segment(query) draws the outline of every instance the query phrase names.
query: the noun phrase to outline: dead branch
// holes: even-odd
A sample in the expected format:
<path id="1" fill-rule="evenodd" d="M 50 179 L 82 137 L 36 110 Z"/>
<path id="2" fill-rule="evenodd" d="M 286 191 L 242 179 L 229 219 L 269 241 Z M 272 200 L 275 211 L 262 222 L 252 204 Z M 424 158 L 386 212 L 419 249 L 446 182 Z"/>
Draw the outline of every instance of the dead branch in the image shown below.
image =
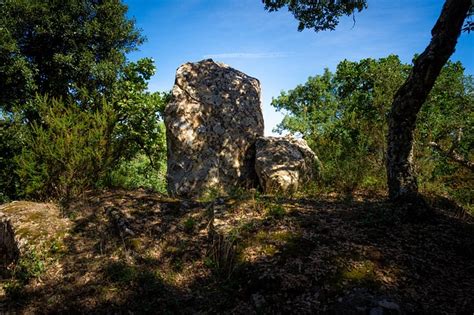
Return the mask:
<path id="1" fill-rule="evenodd" d="M 443 150 L 439 144 L 435 142 L 430 142 L 427 144 L 439 153 L 457 163 L 473 171 L 474 171 L 474 163 L 466 159 L 460 154 L 456 152 L 453 148 L 448 151 Z"/>

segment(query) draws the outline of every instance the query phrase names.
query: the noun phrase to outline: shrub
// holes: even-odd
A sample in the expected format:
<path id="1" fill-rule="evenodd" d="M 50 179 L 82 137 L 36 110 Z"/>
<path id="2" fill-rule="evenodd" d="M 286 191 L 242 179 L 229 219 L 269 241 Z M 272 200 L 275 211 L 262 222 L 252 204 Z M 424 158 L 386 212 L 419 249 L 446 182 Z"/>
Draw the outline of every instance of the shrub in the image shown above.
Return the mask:
<path id="1" fill-rule="evenodd" d="M 61 199 L 67 199 L 82 192 L 86 189 L 92 187 L 106 172 L 110 168 L 112 151 L 110 134 L 115 120 L 114 113 L 106 102 L 98 109 L 91 111 L 82 110 L 77 103 L 70 101 L 63 101 L 46 97 L 37 97 L 34 104 L 39 116 L 38 121 L 23 126 L 23 147 L 21 153 L 16 157 L 17 171 L 23 186 L 23 194 L 28 197 L 44 198 L 49 197 Z"/>
<path id="2" fill-rule="evenodd" d="M 326 69 L 323 74 L 312 77 L 304 84 L 296 87 L 272 100 L 272 106 L 286 114 L 276 131 L 286 131 L 303 136 L 322 162 L 321 190 L 332 190 L 344 193 L 349 197 L 355 190 L 378 191 L 386 189 L 386 150 L 387 120 L 394 95 L 407 76 L 411 66 L 402 63 L 397 56 L 392 55 L 378 60 L 366 59 L 355 62 L 345 60 L 338 64 L 335 74 Z M 458 62 L 448 62 L 444 67 L 417 118 L 417 127 L 414 137 L 414 162 L 421 192 L 449 196 L 467 208 L 472 209 L 473 194 L 471 189 L 474 180 L 472 168 L 468 166 L 473 157 L 474 138 L 472 132 L 474 125 L 472 106 L 474 99 L 474 77 L 465 74 L 462 64 Z"/>
<path id="3" fill-rule="evenodd" d="M 44 264 L 43 257 L 39 256 L 34 250 L 30 250 L 25 256 L 21 257 L 15 267 L 14 272 L 14 277 L 23 283 L 27 282 L 31 279 L 40 276 L 44 272 L 45 268 Z"/>
<path id="4" fill-rule="evenodd" d="M 270 217 L 277 219 L 280 219 L 284 217 L 286 213 L 286 211 L 284 207 L 280 204 L 270 204 L 267 211 L 267 216 Z"/>
<path id="5" fill-rule="evenodd" d="M 18 177 L 15 172 L 15 167 L 14 158 L 21 150 L 21 146 L 18 140 L 19 138 L 19 130 L 18 125 L 12 119 L 5 117 L 0 113 L 0 203 L 9 201 L 10 198 L 15 198 L 18 192 Z"/>
<path id="6" fill-rule="evenodd" d="M 158 165 L 152 165 L 149 158 L 143 154 L 139 154 L 130 160 L 122 160 L 108 175 L 104 184 L 105 186 L 118 187 L 128 189 L 132 189 L 143 188 L 162 193 L 166 193 L 166 161 L 162 160 L 158 161 Z"/>

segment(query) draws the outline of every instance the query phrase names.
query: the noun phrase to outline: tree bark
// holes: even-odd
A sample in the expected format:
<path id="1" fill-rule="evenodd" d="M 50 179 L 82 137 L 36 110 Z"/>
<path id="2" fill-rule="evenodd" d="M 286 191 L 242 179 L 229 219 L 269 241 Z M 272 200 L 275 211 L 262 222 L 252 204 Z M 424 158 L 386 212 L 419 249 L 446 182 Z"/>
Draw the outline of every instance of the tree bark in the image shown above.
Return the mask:
<path id="1" fill-rule="evenodd" d="M 425 101 L 435 82 L 442 68 L 453 53 L 465 19 L 471 5 L 471 0 L 446 0 L 439 17 L 431 32 L 432 36 L 430 43 L 422 54 L 414 60 L 414 65 L 408 78 L 396 93 L 389 116 L 389 126 L 387 156 L 387 177 L 389 193 L 389 198 L 393 201 L 406 201 L 418 199 L 418 190 L 417 181 L 413 169 L 413 135 L 416 125 L 416 117 L 422 105 Z"/>

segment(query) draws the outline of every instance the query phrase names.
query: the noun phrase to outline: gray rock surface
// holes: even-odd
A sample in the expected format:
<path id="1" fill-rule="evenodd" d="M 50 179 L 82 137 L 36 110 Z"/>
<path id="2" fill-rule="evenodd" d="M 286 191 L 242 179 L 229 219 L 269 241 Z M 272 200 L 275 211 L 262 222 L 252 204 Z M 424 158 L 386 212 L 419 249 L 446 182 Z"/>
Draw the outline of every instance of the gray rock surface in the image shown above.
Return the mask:
<path id="1" fill-rule="evenodd" d="M 291 193 L 296 192 L 309 182 L 315 179 L 318 175 L 319 165 L 319 161 L 314 152 L 310 149 L 305 140 L 295 138 L 290 135 L 285 137 L 261 137 L 257 139 L 256 146 L 256 162 L 255 167 L 261 186 L 265 193 L 278 193 L 276 192 Z"/>
<path id="2" fill-rule="evenodd" d="M 258 80 L 247 75 L 224 64 L 207 59 L 196 63 L 186 63 L 178 68 L 172 93 L 173 99 L 165 108 L 165 119 L 168 151 L 168 170 L 167 177 L 169 193 L 173 196 L 188 197 L 197 197 L 212 189 L 228 192 L 236 187 L 253 187 L 256 182 L 254 145 L 257 137 L 263 135 L 264 128 L 260 102 L 260 84 Z"/>

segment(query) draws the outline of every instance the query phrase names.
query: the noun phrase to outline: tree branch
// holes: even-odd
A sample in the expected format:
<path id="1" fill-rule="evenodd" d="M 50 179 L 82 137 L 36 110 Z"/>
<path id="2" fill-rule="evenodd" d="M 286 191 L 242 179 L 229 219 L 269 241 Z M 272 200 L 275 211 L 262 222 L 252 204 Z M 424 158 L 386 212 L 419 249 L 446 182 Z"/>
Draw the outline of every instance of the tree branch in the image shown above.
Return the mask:
<path id="1" fill-rule="evenodd" d="M 454 149 L 448 151 L 444 151 L 441 147 L 440 145 L 435 142 L 429 142 L 428 145 L 438 152 L 444 156 L 449 158 L 453 161 L 473 171 L 474 171 L 474 163 L 464 158 L 461 154 L 457 153 Z"/>

